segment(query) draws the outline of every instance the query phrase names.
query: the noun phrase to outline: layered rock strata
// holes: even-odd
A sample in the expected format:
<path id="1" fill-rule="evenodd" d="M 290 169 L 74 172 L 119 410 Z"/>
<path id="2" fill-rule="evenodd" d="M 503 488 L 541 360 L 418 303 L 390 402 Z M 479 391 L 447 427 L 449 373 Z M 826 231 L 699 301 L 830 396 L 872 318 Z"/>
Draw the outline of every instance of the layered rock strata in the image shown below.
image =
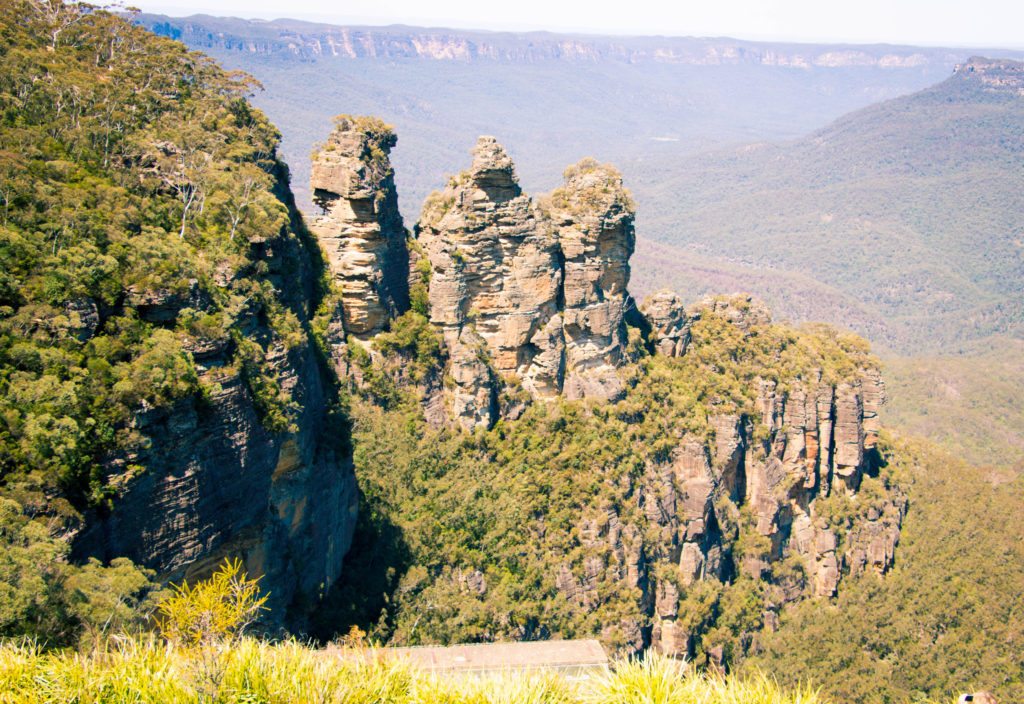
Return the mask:
<path id="1" fill-rule="evenodd" d="M 75 559 L 124 557 L 156 571 L 162 581 L 179 582 L 208 576 L 225 557 L 241 557 L 248 575 L 260 578 L 260 586 L 269 597 L 263 625 L 302 631 L 313 606 L 339 577 L 355 530 L 359 496 L 352 461 L 341 428 L 332 425 L 329 413 L 336 392 L 309 338 L 286 345 L 269 325 L 265 304 L 250 296 L 246 305 L 232 312 L 241 339 L 192 339 L 188 344 L 207 395 L 186 397 L 169 406 L 140 409 L 124 431 L 139 439 L 127 451 L 105 459 L 103 474 L 117 478 L 117 497 L 108 510 L 93 512 L 72 545 Z M 277 304 L 302 321 L 307 320 L 317 275 L 305 243 L 284 229 L 252 243 L 252 260 L 259 263 Z M 261 377 L 274 380 L 295 411 L 287 429 L 268 429 L 244 368 L 232 358 L 238 344 L 265 346 Z M 174 322 L 184 305 L 206 306 L 194 285 L 189 296 L 176 298 L 161 292 L 129 292 L 125 299 L 140 318 Z M 233 281 L 230 276 L 216 283 L 230 296 Z M 92 310 L 85 310 L 81 326 L 87 326 Z M 282 189 L 286 189 L 283 172 L 278 175 Z"/>
<path id="2" fill-rule="evenodd" d="M 663 290 L 650 296 L 642 303 L 640 310 L 651 326 L 652 341 L 657 353 L 667 357 L 680 357 L 685 354 L 691 338 L 690 332 L 689 317 L 681 300 L 674 292 Z"/>
<path id="3" fill-rule="evenodd" d="M 390 319 L 405 311 L 409 304 L 407 273 L 409 265 L 405 228 L 400 214 L 389 154 L 397 140 L 390 128 L 374 118 L 341 116 L 324 146 L 313 158 L 311 182 L 315 202 L 323 212 L 312 219 L 311 228 L 326 253 L 331 276 L 341 291 L 343 333 L 365 340 L 386 329 Z"/>
<path id="4" fill-rule="evenodd" d="M 557 235 L 531 199 L 520 191 L 511 159 L 493 138 L 485 137 L 478 141 L 469 170 L 452 179 L 445 191 L 428 201 L 418 228 L 418 240 L 430 262 L 431 276 L 428 290 L 430 319 L 442 334 L 449 359 L 449 376 L 452 381 L 449 404 L 452 416 L 465 426 L 490 425 L 497 419 L 497 395 L 505 379 L 517 379 L 534 396 L 553 396 L 561 390 L 564 368 L 564 342 L 560 301 L 563 279 Z"/>
<path id="5" fill-rule="evenodd" d="M 550 217 L 556 229 L 564 263 L 564 324 L 566 377 L 563 392 L 569 399 L 589 397 L 616 399 L 624 393 L 624 385 L 615 370 L 622 364 L 627 341 L 625 315 L 632 302 L 627 290 L 630 274 L 629 259 L 635 248 L 634 222 L 635 207 L 623 186 L 621 176 L 613 167 L 586 158 L 565 171 L 565 184 L 552 193 L 548 201 Z"/>
<path id="6" fill-rule="evenodd" d="M 444 191 L 431 195 L 417 228 L 417 239 L 430 263 L 429 304 L 430 320 L 442 334 L 449 361 L 447 404 L 452 419 L 462 427 L 490 426 L 500 414 L 499 396 L 508 386 L 519 386 L 535 399 L 563 394 L 570 398 L 618 398 L 625 389 L 615 370 L 623 363 L 626 339 L 625 312 L 631 303 L 626 288 L 629 277 L 628 260 L 634 245 L 632 205 L 615 169 L 586 160 L 566 171 L 566 182 L 541 207 L 521 192 L 510 157 L 492 137 L 480 137 L 469 170 L 453 178 Z"/>

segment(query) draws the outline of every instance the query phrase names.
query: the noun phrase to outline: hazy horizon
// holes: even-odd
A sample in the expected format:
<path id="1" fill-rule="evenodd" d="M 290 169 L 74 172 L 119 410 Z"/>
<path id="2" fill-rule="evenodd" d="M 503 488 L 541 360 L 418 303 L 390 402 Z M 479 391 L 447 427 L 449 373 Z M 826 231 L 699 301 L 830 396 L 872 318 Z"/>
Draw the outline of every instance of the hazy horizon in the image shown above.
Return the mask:
<path id="1" fill-rule="evenodd" d="M 914 0 L 887 3 L 882 0 L 840 5 L 797 0 L 761 2 L 754 0 L 728 0 L 713 7 L 695 6 L 664 8 L 649 0 L 638 0 L 625 9 L 621 4 L 591 3 L 581 10 L 573 2 L 553 6 L 537 0 L 527 0 L 505 8 L 485 7 L 462 0 L 444 0 L 426 5 L 408 0 L 377 1 L 357 0 L 340 13 L 321 0 L 293 0 L 285 5 L 278 0 L 220 0 L 214 5 L 191 0 L 143 0 L 132 3 L 146 12 L 182 17 L 194 14 L 267 20 L 290 19 L 345 25 L 384 26 L 398 24 L 456 29 L 518 32 L 543 31 L 600 35 L 726 37 L 752 41 L 778 41 L 804 43 L 897 44 L 927 47 L 1024 49 L 1024 36 L 1014 29 L 1024 26 L 1024 4 L 1000 0 L 981 0 L 971 4 L 969 12 L 962 2 Z"/>

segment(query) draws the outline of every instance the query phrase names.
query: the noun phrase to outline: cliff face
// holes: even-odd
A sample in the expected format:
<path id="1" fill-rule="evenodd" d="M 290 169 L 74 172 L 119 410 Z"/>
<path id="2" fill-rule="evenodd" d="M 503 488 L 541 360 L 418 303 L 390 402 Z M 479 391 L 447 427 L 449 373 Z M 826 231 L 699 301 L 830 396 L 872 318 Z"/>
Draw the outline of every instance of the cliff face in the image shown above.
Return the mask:
<path id="1" fill-rule="evenodd" d="M 625 320 L 626 310 L 634 305 L 627 291 L 630 273 L 629 263 L 635 244 L 633 202 L 623 187 L 621 175 L 612 167 L 587 158 L 566 170 L 564 185 L 553 193 L 549 200 L 550 216 L 557 229 L 564 265 L 564 331 L 566 343 L 566 378 L 563 391 L 568 399 L 594 397 L 614 400 L 621 397 L 625 387 L 615 371 L 623 362 L 627 339 Z"/>
<path id="2" fill-rule="evenodd" d="M 1024 96 L 1024 62 L 1008 60 L 994 60 L 981 57 L 972 57 L 965 62 L 955 67 L 956 78 L 960 81 L 979 86 L 984 92 L 992 94 L 1001 94 L 1007 96 Z"/>
<path id="3" fill-rule="evenodd" d="M 313 606 L 341 573 L 344 557 L 352 541 L 358 507 L 358 493 L 346 431 L 333 414 L 336 390 L 307 336 L 285 341 L 267 324 L 272 307 L 290 311 L 300 321 L 308 320 L 319 256 L 305 239 L 296 235 L 302 225 L 294 218 L 290 226 L 249 242 L 249 256 L 273 291 L 269 299 L 250 298 L 235 315 L 234 324 L 244 334 L 238 339 L 193 340 L 188 346 L 201 383 L 210 391 L 203 397 L 189 396 L 170 406 L 140 409 L 127 430 L 139 439 L 129 451 L 109 457 L 103 469 L 107 476 L 118 477 L 117 494 L 109 510 L 92 511 L 73 544 L 76 559 L 125 557 L 156 571 L 163 582 L 206 577 L 225 557 L 241 557 L 250 576 L 261 578 L 260 586 L 269 596 L 266 625 L 301 631 Z M 257 372 L 237 363 L 240 347 L 266 345 L 259 377 L 274 380 L 281 398 L 287 398 L 291 416 L 287 428 L 268 428 L 265 407 L 248 376 Z M 126 299 L 141 318 L 173 324 L 186 306 L 204 307 L 201 295 L 171 297 L 158 291 L 140 291 Z M 226 293 L 246 284 L 241 276 L 227 275 L 217 283 Z M 291 200 L 280 172 L 275 190 L 285 204 Z"/>
<path id="4" fill-rule="evenodd" d="M 873 470 L 878 405 L 884 400 L 884 387 L 875 367 L 867 366 L 836 379 L 789 382 L 785 391 L 772 381 L 760 381 L 754 414 L 724 414 L 710 417 L 711 439 L 684 435 L 662 459 L 648 462 L 635 490 L 639 512 L 617 509 L 582 518 L 576 529 L 582 547 L 608 555 L 562 565 L 556 584 L 565 597 L 585 609 L 597 609 L 611 584 L 639 590 L 641 612 L 651 619 L 651 633 L 645 637 L 643 619 L 625 619 L 607 628 L 615 629 L 637 648 L 648 643 L 668 655 L 693 658 L 703 625 L 680 621 L 680 597 L 700 582 L 731 582 L 743 574 L 770 585 L 761 622 L 770 628 L 783 604 L 808 596 L 834 597 L 842 576 L 872 570 L 883 574 L 891 567 L 907 502 L 899 491 L 870 498 L 851 527 L 834 522 L 835 502 L 855 502 L 864 473 Z M 764 306 L 746 296 L 710 299 L 685 311 L 671 293 L 660 293 L 643 305 L 652 319 L 655 345 L 674 354 L 678 347 L 677 321 L 715 314 L 745 332 L 769 324 Z M 801 568 L 787 575 L 779 567 L 796 559 Z M 714 661 L 714 647 L 704 652 Z"/>
<path id="5" fill-rule="evenodd" d="M 628 259 L 634 246 L 633 207 L 615 170 L 587 159 L 566 171 L 566 183 L 539 206 L 520 191 L 511 159 L 492 137 L 481 137 L 474 151 L 471 169 L 453 178 L 445 190 L 430 196 L 416 231 L 432 270 L 429 286 L 430 321 L 442 331 L 449 359 L 448 405 L 451 417 L 465 427 L 493 425 L 500 413 L 498 397 L 508 384 L 520 385 L 533 398 L 618 398 L 624 387 L 615 370 L 622 364 L 626 337 L 624 317 L 631 302 L 626 291 L 629 275 Z"/>
<path id="6" fill-rule="evenodd" d="M 593 62 L 608 60 L 630 63 L 663 63 L 703 66 L 757 65 L 804 69 L 876 68 L 886 70 L 920 70 L 939 64 L 956 62 L 956 50 L 889 46 L 879 47 L 755 42 L 723 38 L 655 37 L 587 37 L 541 33 L 513 33 L 407 27 L 333 26 L 293 20 L 258 21 L 202 16 L 175 18 L 141 14 L 139 21 L 156 33 L 184 41 L 191 46 L 241 53 L 282 56 L 300 60 L 423 59 L 438 61 L 484 61 L 533 63 L 543 61 Z"/>

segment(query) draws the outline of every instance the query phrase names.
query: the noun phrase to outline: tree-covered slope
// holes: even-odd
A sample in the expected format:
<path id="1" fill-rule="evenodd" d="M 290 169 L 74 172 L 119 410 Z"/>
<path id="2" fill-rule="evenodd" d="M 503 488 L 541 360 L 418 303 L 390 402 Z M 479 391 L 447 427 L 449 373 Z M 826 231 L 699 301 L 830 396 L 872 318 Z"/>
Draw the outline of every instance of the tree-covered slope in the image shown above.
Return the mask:
<path id="1" fill-rule="evenodd" d="M 17 0 L 0 4 L 0 500 L 3 508 L 0 577 L 0 636 L 26 632 L 61 641 L 90 617 L 67 557 L 73 544 L 76 560 L 129 558 L 166 576 L 181 576 L 224 551 L 252 558 L 261 549 L 281 550 L 283 556 L 249 563 L 278 594 L 273 618 L 280 621 L 301 584 L 285 551 L 313 549 L 304 520 L 271 515 L 308 491 L 312 466 L 334 485 L 324 495 L 354 494 L 347 467 L 322 438 L 332 391 L 306 329 L 309 307 L 316 302 L 320 253 L 307 240 L 291 208 L 284 166 L 276 159 L 277 130 L 247 102 L 252 79 L 223 71 L 210 60 L 87 4 Z M 320 530 L 344 541 L 337 521 L 322 513 Z M 323 581 L 337 566 L 318 569 L 315 559 L 305 580 Z M 290 521 L 290 534 L 277 524 Z"/>
<path id="2" fill-rule="evenodd" d="M 892 444 L 893 469 L 907 488 L 911 507 L 906 518 L 896 568 L 882 580 L 869 575 L 851 581 L 834 604 L 802 604 L 783 615 L 780 630 L 761 639 L 760 652 L 748 662 L 769 669 L 785 683 L 813 679 L 836 701 L 881 702 L 915 701 L 925 696 L 937 701 L 950 701 L 961 692 L 991 690 L 1001 702 L 1020 701 L 1024 694 L 1024 623 L 1020 616 L 1024 603 L 1024 526 L 1019 518 L 1024 499 L 1024 481 L 1017 472 L 972 466 L 925 441 L 901 440 Z"/>
<path id="3" fill-rule="evenodd" d="M 472 433 L 431 427 L 424 419 L 417 387 L 408 385 L 406 370 L 439 363 L 437 346 L 421 342 L 428 334 L 411 311 L 375 343 L 385 357 L 361 359 L 363 385 L 353 400 L 355 463 L 365 502 L 346 575 L 320 615 L 323 637 L 357 626 L 393 645 L 598 636 L 616 651 L 629 652 L 647 645 L 706 663 L 737 660 L 783 605 L 815 594 L 820 564 L 800 552 L 799 509 L 784 506 L 809 501 L 816 520 L 836 533 L 843 571 L 858 570 L 853 557 L 872 520 L 893 521 L 901 497 L 887 474 L 864 476 L 855 493 L 827 486 L 838 478 L 822 475 L 805 494 L 805 478 L 763 479 L 761 471 L 791 473 L 803 429 L 783 427 L 764 391 L 777 388 L 794 402 L 808 386 L 852 383 L 874 364 L 862 340 L 821 328 L 796 331 L 755 318 L 730 320 L 726 313 L 706 310 L 693 325 L 691 346 L 681 359 L 648 355 L 636 334 L 626 397 L 616 403 L 569 401 L 530 404 L 521 416 Z M 687 577 L 688 541 L 704 542 L 708 566 Z M 748 441 L 728 436 L 737 422 L 750 424 Z M 746 459 L 727 458 L 737 443 L 750 442 Z M 708 485 L 700 466 L 708 460 Z M 786 422 L 801 423 L 790 409 Z M 786 471 L 774 455 L 786 457 Z"/>
<path id="4" fill-rule="evenodd" d="M 969 356 L 928 356 L 887 359 L 884 364 L 890 399 L 884 413 L 887 425 L 909 434 L 928 438 L 972 464 L 1006 466 L 1024 470 L 1024 369 L 1024 342 L 1014 339 L 998 338 L 983 346 L 971 350 Z"/>
<path id="5" fill-rule="evenodd" d="M 692 251 L 713 259 L 717 269 L 734 277 L 740 285 L 763 295 L 783 314 L 798 319 L 826 319 L 849 326 L 894 349 L 910 352 L 923 348 L 943 351 L 994 333 L 1020 334 L 1024 257 L 1022 245 L 1024 202 L 1019 183 L 1024 161 L 1024 80 L 1019 62 L 974 59 L 947 80 L 931 88 L 858 111 L 805 138 L 790 143 L 758 144 L 694 158 L 672 173 L 650 173 L 661 192 L 674 194 L 673 202 L 648 221 L 648 234 L 679 249 L 680 266 L 687 267 L 686 254 Z M 838 318 L 835 309 L 801 310 L 800 287 L 787 286 L 785 276 L 803 275 L 844 295 L 848 309 L 864 306 L 864 313 Z M 691 294 L 715 288 L 715 277 L 690 268 L 678 272 L 681 287 Z"/>

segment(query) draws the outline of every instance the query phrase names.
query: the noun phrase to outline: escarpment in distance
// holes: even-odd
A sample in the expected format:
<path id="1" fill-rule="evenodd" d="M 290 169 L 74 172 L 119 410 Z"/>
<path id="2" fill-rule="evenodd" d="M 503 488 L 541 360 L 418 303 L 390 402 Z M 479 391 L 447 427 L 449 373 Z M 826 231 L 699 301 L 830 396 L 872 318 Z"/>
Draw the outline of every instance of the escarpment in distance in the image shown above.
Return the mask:
<path id="1" fill-rule="evenodd" d="M 418 586 L 392 593 L 387 637 L 402 643 L 466 637 L 451 623 L 405 622 L 426 607 L 418 595 L 465 601 L 482 639 L 517 638 L 586 632 L 598 634 L 617 649 L 633 651 L 652 646 L 670 654 L 721 662 L 751 644 L 752 629 L 773 627 L 784 604 L 811 596 L 834 597 L 843 575 L 891 568 L 906 503 L 900 490 L 879 478 L 877 413 L 885 392 L 876 364 L 862 340 L 823 328 L 797 332 L 774 324 L 765 305 L 744 295 L 708 298 L 687 308 L 675 294 L 663 290 L 637 307 L 628 292 L 635 209 L 616 169 L 587 158 L 566 169 L 564 186 L 535 200 L 521 191 L 511 158 L 492 136 L 479 138 L 469 167 L 428 198 L 414 232 L 405 242 L 412 263 L 396 271 L 380 256 L 368 270 L 343 257 L 336 261 L 338 281 L 364 277 L 353 289 L 405 277 L 412 291 L 410 311 L 386 321 L 384 333 L 355 337 L 359 360 L 352 365 L 354 387 L 376 409 L 356 424 L 386 432 L 404 453 L 379 464 L 379 452 L 368 454 L 360 471 L 366 490 L 384 502 L 373 509 L 401 528 L 409 515 L 422 516 L 418 529 L 449 538 L 409 549 Z M 435 508 L 453 501 L 450 491 L 489 496 L 508 472 L 518 475 L 513 505 L 533 508 L 509 527 L 502 502 L 464 505 L 459 509 L 480 518 L 470 545 Z M 536 599 L 554 612 L 522 621 L 478 615 L 501 597 L 499 584 L 523 570 L 538 576 Z M 714 626 L 730 589 L 754 589 L 760 610 L 731 642 Z M 517 442 L 556 447 L 591 435 L 602 440 L 565 460 L 517 458 Z M 490 539 L 523 546 L 516 557 L 464 558 Z M 388 426 L 389 409 L 406 398 L 422 426 Z M 589 400 L 572 433 L 555 419 L 576 400 Z M 457 430 L 491 430 L 480 460 Z M 415 469 L 421 452 L 445 470 L 434 481 Z M 557 496 L 536 492 L 551 482 L 565 482 Z M 431 367 L 415 381 L 407 370 L 416 363 Z M 406 499 L 388 486 L 404 476 Z M 504 526 L 507 536 L 488 536 L 489 526 Z M 538 440 L 529 429 L 554 424 Z M 566 463 L 582 465 L 566 476 Z"/>

